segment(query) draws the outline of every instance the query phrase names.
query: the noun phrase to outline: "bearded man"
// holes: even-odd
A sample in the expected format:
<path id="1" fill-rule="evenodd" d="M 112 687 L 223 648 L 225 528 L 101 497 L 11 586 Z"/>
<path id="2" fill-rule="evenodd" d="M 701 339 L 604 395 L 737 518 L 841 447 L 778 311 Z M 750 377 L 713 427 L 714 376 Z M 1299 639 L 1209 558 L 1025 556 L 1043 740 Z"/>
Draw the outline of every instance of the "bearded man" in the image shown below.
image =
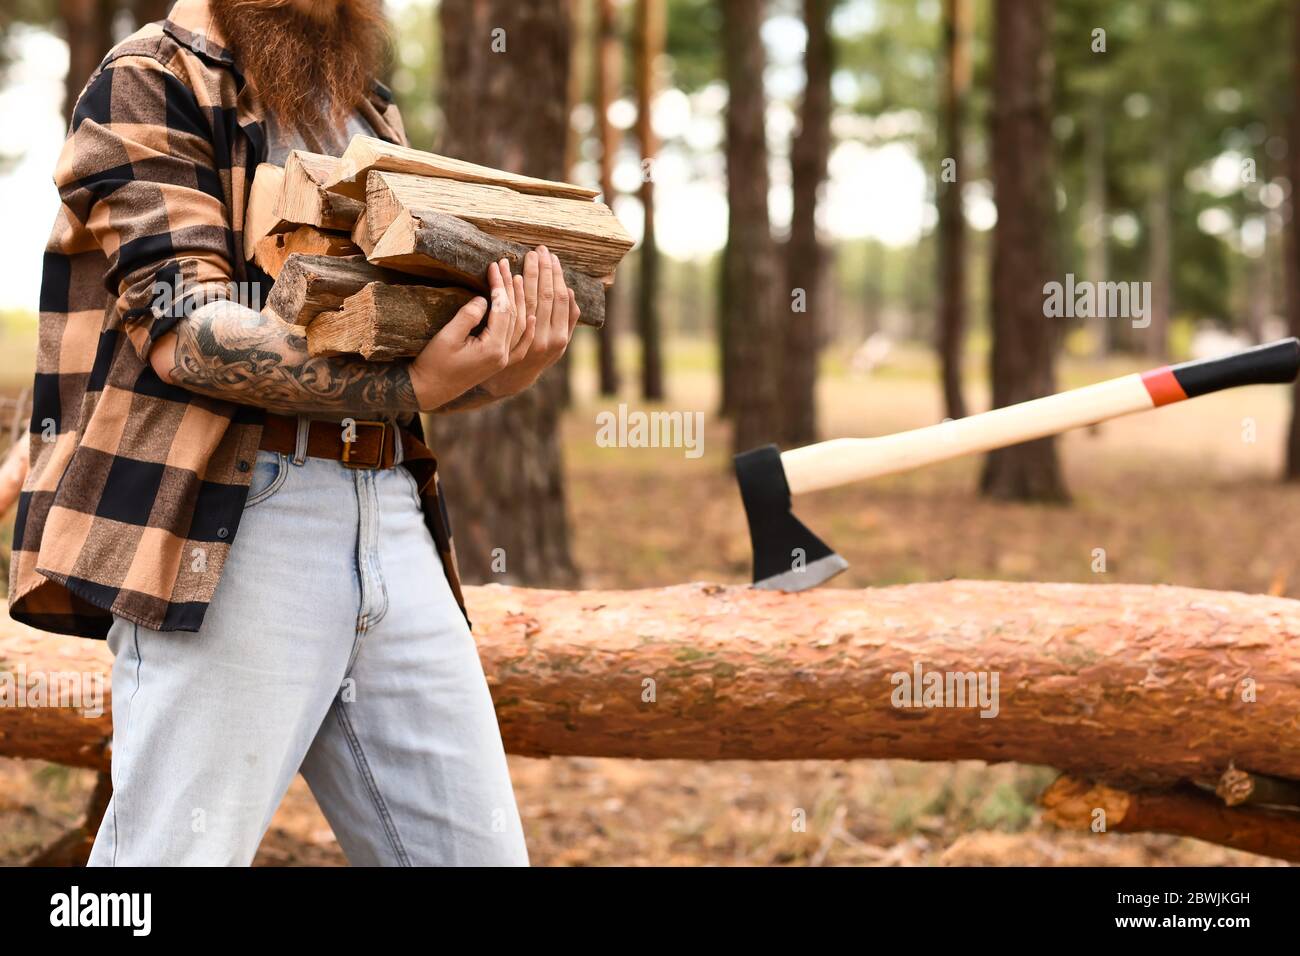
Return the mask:
<path id="1" fill-rule="evenodd" d="M 91 852 L 91 865 L 249 864 L 294 773 L 302 771 L 351 863 L 375 865 L 526 865 L 527 854 L 495 714 L 467 621 L 433 455 L 422 441 L 419 412 L 452 412 L 518 393 L 563 354 L 579 316 L 557 259 L 542 246 L 528 254 L 521 277 L 503 261 L 487 271 L 492 302 L 475 298 L 413 360 L 389 363 L 308 356 L 301 332 L 259 309 L 270 279 L 242 261 L 242 224 L 253 172 L 261 161 L 281 163 L 294 147 L 338 155 L 356 132 L 404 142 L 400 117 L 376 75 L 387 45 L 379 0 L 179 0 L 166 22 L 148 25 L 110 51 L 81 94 L 55 177 L 63 201 L 44 260 L 29 474 L 20 497 L 9 586 L 14 618 L 56 632 L 107 639 L 113 652 L 113 796 Z"/>

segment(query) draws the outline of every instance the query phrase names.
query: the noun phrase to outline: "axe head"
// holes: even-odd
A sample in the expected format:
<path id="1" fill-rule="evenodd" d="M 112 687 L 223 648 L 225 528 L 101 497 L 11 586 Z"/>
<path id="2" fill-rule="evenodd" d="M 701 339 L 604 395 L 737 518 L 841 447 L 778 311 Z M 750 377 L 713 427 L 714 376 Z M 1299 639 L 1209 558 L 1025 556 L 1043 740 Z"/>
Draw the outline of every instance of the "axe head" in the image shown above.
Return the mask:
<path id="1" fill-rule="evenodd" d="M 847 562 L 816 536 L 792 514 L 791 497 L 779 451 L 775 445 L 768 445 L 735 455 L 734 465 L 748 522 L 753 554 L 753 583 L 755 587 L 788 591 L 799 591 L 815 587 L 849 567 Z"/>

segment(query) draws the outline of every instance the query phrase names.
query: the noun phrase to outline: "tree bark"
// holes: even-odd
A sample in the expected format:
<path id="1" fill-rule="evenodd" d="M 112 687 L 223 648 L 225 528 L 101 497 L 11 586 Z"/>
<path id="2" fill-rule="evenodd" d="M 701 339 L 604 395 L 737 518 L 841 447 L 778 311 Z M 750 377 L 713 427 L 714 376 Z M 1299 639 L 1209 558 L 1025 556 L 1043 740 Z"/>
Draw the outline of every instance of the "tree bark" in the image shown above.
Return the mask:
<path id="1" fill-rule="evenodd" d="M 1169 587 L 951 581 L 866 590 L 820 589 L 797 594 L 697 584 L 647 590 L 573 592 L 492 587 L 466 590 L 478 645 L 508 751 L 518 754 L 698 759 L 975 759 L 1049 765 L 1118 787 L 1170 787 L 1189 780 L 1213 784 L 1228 767 L 1300 781 L 1300 750 L 1277 743 L 1291 739 L 1300 705 L 1300 601 Z M 0 754 L 105 769 L 111 718 L 68 708 L 0 706 Z M 102 643 L 42 634 L 5 620 L 0 626 L 0 657 L 7 671 L 107 674 L 111 657 Z M 925 672 L 998 673 L 997 716 L 981 719 L 978 707 L 895 707 L 901 674 L 912 676 L 919 665 Z"/>
<path id="2" fill-rule="evenodd" d="M 641 347 L 641 380 L 643 397 L 653 402 L 664 398 L 659 276 L 660 256 L 655 234 L 654 167 L 658 145 L 652 122 L 652 109 L 655 92 L 655 64 L 663 48 L 665 24 L 663 0 L 637 0 L 636 72 L 637 78 L 637 134 L 641 151 L 641 177 L 640 196 L 644 212 L 644 226 L 638 274 L 637 316 Z"/>
<path id="3" fill-rule="evenodd" d="M 727 341 L 735 354 L 730 376 L 730 414 L 734 421 L 733 443 L 737 451 L 746 450 L 779 438 L 779 356 L 783 342 L 775 297 L 775 247 L 771 234 L 768 207 L 768 155 L 765 135 L 764 50 L 760 33 L 766 5 L 744 0 L 728 0 L 722 4 L 724 61 L 729 100 L 726 111 L 726 154 L 728 213 L 728 243 L 724 258 Z"/>
<path id="4" fill-rule="evenodd" d="M 481 410 L 430 418 L 430 442 L 439 458 L 462 575 L 467 582 L 492 580 L 554 586 L 573 583 L 577 574 L 570 552 L 558 422 L 562 383 L 551 370 L 522 395 Z M 550 180 L 563 178 L 564 148 L 569 111 L 567 98 L 570 27 L 567 0 L 540 0 L 526 4 L 499 0 L 442 0 L 439 13 L 444 44 L 442 92 L 445 121 L 441 153 Z M 529 108 L 520 110 L 520 90 L 529 90 Z"/>
<path id="5" fill-rule="evenodd" d="M 379 241 L 370 248 L 367 258 L 372 265 L 445 283 L 454 283 L 488 294 L 487 271 L 491 263 L 506 259 L 513 274 L 523 274 L 526 254 L 534 247 L 497 238 L 458 217 L 426 210 L 403 211 L 388 227 Z M 605 286 L 603 281 L 563 265 L 565 283 L 580 308 L 579 323 L 599 328 L 605 320 Z"/>
<path id="6" fill-rule="evenodd" d="M 818 198 L 826 178 L 831 144 L 831 78 L 834 68 L 834 50 L 830 32 L 830 15 L 834 0 L 804 0 L 804 19 L 808 37 L 804 58 L 805 86 L 800 109 L 799 126 L 791 145 L 792 209 L 790 237 L 786 247 L 788 288 L 793 296 L 798 289 L 803 291 L 803 312 L 795 309 L 792 301 L 784 329 L 784 346 L 781 357 L 782 407 L 782 443 L 791 447 L 816 441 L 816 387 L 818 352 L 829 318 L 826 277 L 827 253 L 817 236 L 816 221 Z"/>
<path id="7" fill-rule="evenodd" d="M 970 36 L 972 17 L 971 0 L 944 0 L 944 85 L 940 124 L 943 143 L 943 162 L 951 162 L 952 178 L 946 180 L 942 166 L 937 180 L 939 296 L 938 346 L 946 416 L 956 420 L 967 414 L 962 385 L 962 369 L 966 323 L 966 234 L 962 190 L 965 177 L 964 132 L 967 96 L 971 80 Z"/>
<path id="8" fill-rule="evenodd" d="M 596 71 L 596 117 L 601 143 L 601 187 L 604 202 L 612 208 L 615 196 L 613 176 L 619 143 L 619 132 L 609 117 L 609 110 L 622 84 L 622 51 L 614 0 L 597 0 L 598 8 Z M 605 289 L 605 323 L 598 334 L 599 392 L 602 396 L 617 396 L 620 382 L 617 363 L 617 338 L 616 291 L 613 285 Z"/>
<path id="9" fill-rule="evenodd" d="M 1228 808 L 1214 798 L 1189 787 L 1151 792 L 1128 792 L 1067 776 L 1057 779 L 1042 796 L 1046 819 L 1059 827 L 1078 830 L 1091 829 L 1095 832 L 1156 832 L 1195 838 L 1245 851 L 1300 863 L 1300 815 L 1249 808 Z M 1104 823 L 1105 830 L 1095 829 Z"/>
<path id="10" fill-rule="evenodd" d="M 991 321 L 993 340 L 990 369 L 993 405 L 999 408 L 1055 392 L 1054 357 L 1061 337 L 1060 320 L 1044 316 L 1044 286 L 1051 278 L 1050 248 L 1055 208 L 1052 174 L 1050 113 L 1053 70 L 1050 43 L 1051 0 L 1033 3 L 997 0 L 994 83 L 993 150 L 994 187 L 998 217 L 994 236 Z M 1011 500 L 1062 501 L 1068 499 L 1053 437 L 991 452 L 985 461 L 980 486 L 985 496 Z"/>

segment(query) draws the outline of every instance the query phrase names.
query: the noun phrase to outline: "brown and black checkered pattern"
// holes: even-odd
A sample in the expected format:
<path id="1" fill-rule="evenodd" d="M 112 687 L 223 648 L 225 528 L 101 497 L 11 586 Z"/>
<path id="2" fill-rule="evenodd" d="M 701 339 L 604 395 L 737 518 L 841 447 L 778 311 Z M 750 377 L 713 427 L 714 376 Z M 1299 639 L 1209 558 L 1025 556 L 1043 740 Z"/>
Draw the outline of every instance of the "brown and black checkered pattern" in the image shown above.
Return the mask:
<path id="1" fill-rule="evenodd" d="M 166 22 L 148 25 L 113 49 L 90 79 L 77 104 L 55 177 L 63 201 L 44 258 L 31 436 L 31 471 L 20 498 L 11 561 L 10 606 L 12 617 L 41 629 L 102 639 L 114 614 L 153 629 L 198 630 L 238 528 L 264 421 L 263 410 L 204 397 L 162 382 L 146 360 L 151 344 L 183 315 L 183 303 L 160 306 L 158 282 L 189 295 L 260 294 L 270 278 L 242 262 L 242 222 L 254 170 L 266 155 L 266 134 L 260 104 L 224 46 L 204 0 L 179 0 Z M 424 512 L 458 601 L 464 609 L 447 518 L 432 453 L 422 446 L 406 463 L 423 490 Z M 360 112 L 381 137 L 404 143 L 400 119 L 385 90 L 379 85 Z M 409 427 L 422 438 L 418 415 Z"/>

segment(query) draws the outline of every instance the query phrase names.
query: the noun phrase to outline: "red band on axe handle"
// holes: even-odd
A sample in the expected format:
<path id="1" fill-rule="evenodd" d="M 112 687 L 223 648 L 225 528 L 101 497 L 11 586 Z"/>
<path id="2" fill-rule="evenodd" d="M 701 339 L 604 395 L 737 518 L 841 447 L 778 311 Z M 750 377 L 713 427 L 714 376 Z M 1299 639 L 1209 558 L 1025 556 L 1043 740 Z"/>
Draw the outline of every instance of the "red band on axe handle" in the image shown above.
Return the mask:
<path id="1" fill-rule="evenodd" d="M 1164 366 L 1141 374 L 1141 379 L 1151 398 L 1154 408 L 1188 399 L 1187 395 L 1175 376 L 1170 366 Z"/>

